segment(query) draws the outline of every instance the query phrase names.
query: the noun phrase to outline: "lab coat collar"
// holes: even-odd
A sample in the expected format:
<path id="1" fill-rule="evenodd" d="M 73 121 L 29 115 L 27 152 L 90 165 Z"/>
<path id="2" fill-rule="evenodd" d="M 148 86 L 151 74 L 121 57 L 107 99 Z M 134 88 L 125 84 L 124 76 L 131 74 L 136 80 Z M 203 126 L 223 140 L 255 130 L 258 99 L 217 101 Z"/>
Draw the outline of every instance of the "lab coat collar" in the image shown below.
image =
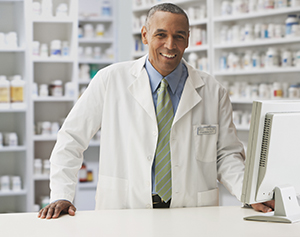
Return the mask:
<path id="1" fill-rule="evenodd" d="M 152 119 L 156 124 L 156 115 L 153 103 L 151 88 L 149 80 L 148 75 L 144 66 L 147 58 L 147 54 L 136 61 L 130 70 L 133 76 L 137 77 L 133 82 L 128 88 L 132 95 L 145 110 Z M 197 89 L 205 85 L 205 84 L 198 70 L 196 70 L 192 67 L 183 59 L 182 59 L 188 70 L 188 77 L 186 81 L 178 107 L 173 121 L 173 125 L 188 112 L 202 100 L 201 96 L 198 94 Z"/>
<path id="2" fill-rule="evenodd" d="M 199 88 L 205 85 L 204 80 L 203 82 L 202 77 L 203 76 L 199 75 L 199 71 L 195 69 L 187 63 L 185 59 L 182 58 L 182 62 L 184 63 L 187 68 L 188 72 L 188 80 L 191 80 L 191 82 L 195 89 Z M 145 68 L 144 66 L 148 57 L 148 55 L 146 55 L 142 57 L 136 60 L 136 61 L 130 69 L 131 74 L 136 77 L 140 77 L 139 76 Z"/>

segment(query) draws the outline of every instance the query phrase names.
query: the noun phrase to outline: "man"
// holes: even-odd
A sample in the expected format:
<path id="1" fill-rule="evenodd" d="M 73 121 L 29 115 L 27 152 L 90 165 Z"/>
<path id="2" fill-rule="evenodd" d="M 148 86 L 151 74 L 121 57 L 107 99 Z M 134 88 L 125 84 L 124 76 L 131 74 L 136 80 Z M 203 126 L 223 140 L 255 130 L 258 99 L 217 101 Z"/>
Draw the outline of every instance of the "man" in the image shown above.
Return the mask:
<path id="1" fill-rule="evenodd" d="M 40 218 L 57 218 L 62 211 L 74 215 L 76 210 L 72 203 L 75 194 L 76 176 L 82 162 L 84 150 L 88 147 L 89 141 L 97 131 L 101 128 L 101 144 L 99 166 L 99 177 L 96 198 L 96 209 L 187 207 L 218 205 L 217 179 L 225 185 L 230 192 L 239 198 L 241 194 L 244 165 L 244 153 L 242 144 L 238 141 L 231 117 L 232 109 L 227 93 L 219 83 L 207 74 L 194 69 L 182 59 L 183 53 L 188 46 L 189 32 L 188 18 L 182 9 L 172 4 L 164 3 L 151 8 L 148 14 L 145 25 L 142 29 L 142 43 L 149 45 L 149 54 L 135 61 L 115 64 L 99 71 L 68 116 L 58 135 L 58 139 L 51 157 L 51 204 L 39 212 Z M 262 204 L 257 204 L 256 210 L 271 211 Z"/>

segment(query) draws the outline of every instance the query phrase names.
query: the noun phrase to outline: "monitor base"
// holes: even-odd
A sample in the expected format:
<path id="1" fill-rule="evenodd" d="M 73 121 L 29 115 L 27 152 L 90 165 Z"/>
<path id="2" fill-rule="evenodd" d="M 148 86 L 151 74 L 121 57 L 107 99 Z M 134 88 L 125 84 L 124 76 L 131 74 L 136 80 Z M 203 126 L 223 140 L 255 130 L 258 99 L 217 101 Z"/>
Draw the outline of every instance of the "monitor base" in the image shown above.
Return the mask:
<path id="1" fill-rule="evenodd" d="M 273 212 L 266 213 L 254 215 L 253 216 L 245 217 L 244 220 L 261 221 L 273 222 L 292 223 L 299 222 L 300 220 L 300 208 L 297 200 L 296 193 L 294 187 L 287 185 L 281 185 L 277 187 L 275 187 L 275 211 Z"/>
<path id="2" fill-rule="evenodd" d="M 300 220 L 300 214 L 286 217 L 288 216 L 278 216 L 274 215 L 274 212 L 268 212 L 270 213 L 265 213 L 251 216 L 245 217 L 244 216 L 244 220 L 257 221 L 273 222 L 288 223 L 292 223 L 299 222 Z"/>

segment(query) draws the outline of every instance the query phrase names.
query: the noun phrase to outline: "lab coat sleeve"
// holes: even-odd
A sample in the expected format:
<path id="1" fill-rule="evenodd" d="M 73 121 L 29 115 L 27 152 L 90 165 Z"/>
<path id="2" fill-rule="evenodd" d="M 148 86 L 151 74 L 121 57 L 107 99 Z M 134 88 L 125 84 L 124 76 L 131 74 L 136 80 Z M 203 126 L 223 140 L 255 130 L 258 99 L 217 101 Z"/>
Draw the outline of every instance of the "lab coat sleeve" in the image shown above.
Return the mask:
<path id="1" fill-rule="evenodd" d="M 228 189 L 230 193 L 234 195 L 240 200 L 241 196 L 243 180 L 244 172 L 244 164 L 245 156 L 244 149 L 242 143 L 238 139 L 235 127 L 232 120 L 232 108 L 230 100 L 226 91 L 223 88 L 220 93 L 221 93 L 219 105 L 219 127 L 220 129 L 219 134 L 218 145 L 217 158 L 218 180 Z"/>
<path id="2" fill-rule="evenodd" d="M 101 127 L 102 110 L 105 94 L 105 86 L 103 81 L 101 78 L 101 72 L 99 72 L 92 80 L 86 90 L 71 110 L 58 134 L 57 141 L 50 157 L 51 166 L 50 177 L 50 187 L 51 191 L 50 198 L 50 202 L 60 199 L 65 199 L 73 202 L 76 185 L 78 180 L 77 175 L 83 160 L 83 153 L 87 148 L 91 139 L 94 135 Z"/>

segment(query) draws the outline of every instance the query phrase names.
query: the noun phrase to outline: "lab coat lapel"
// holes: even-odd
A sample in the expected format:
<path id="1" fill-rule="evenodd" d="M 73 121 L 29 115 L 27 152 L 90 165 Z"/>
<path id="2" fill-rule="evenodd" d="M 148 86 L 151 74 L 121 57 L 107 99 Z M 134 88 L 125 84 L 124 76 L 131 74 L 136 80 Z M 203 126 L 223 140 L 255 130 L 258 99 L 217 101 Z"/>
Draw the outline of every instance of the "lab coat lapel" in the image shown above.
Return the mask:
<path id="1" fill-rule="evenodd" d="M 135 64 L 131 69 L 131 72 L 136 78 L 133 82 L 128 88 L 128 89 L 132 95 L 143 108 L 155 123 L 157 122 L 156 119 L 156 115 L 153 102 L 150 84 L 148 75 L 145 68 L 144 67 L 146 56 L 138 60 Z"/>
<path id="2" fill-rule="evenodd" d="M 195 70 L 184 61 L 184 62 L 188 69 L 189 75 L 186 81 L 178 107 L 174 118 L 173 125 L 181 118 L 187 113 L 202 100 L 201 96 L 199 94 L 196 89 L 201 87 L 204 86 L 204 83 L 197 71 Z"/>

